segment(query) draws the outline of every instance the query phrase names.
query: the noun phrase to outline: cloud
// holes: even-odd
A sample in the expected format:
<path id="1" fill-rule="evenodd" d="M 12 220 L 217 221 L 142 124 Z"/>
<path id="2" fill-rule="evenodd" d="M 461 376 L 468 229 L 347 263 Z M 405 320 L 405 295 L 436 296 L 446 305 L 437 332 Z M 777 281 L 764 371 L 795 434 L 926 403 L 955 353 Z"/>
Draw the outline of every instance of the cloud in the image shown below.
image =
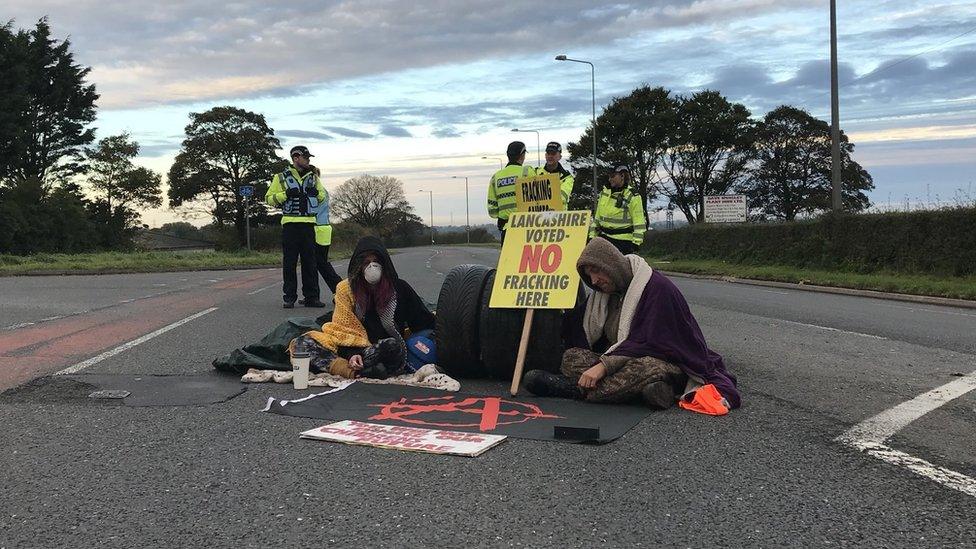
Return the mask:
<path id="1" fill-rule="evenodd" d="M 386 124 L 381 126 L 379 130 L 379 134 L 384 136 L 391 137 L 412 137 L 412 134 L 406 129 L 402 127 L 390 124 Z"/>
<path id="2" fill-rule="evenodd" d="M 371 134 L 343 127 L 329 126 L 322 126 L 322 128 L 333 133 L 346 137 L 359 138 L 370 138 L 374 136 Z"/>
<path id="3" fill-rule="evenodd" d="M 458 131 L 451 127 L 439 127 L 434 129 L 431 133 L 434 137 L 443 138 L 447 138 L 460 137 L 462 134 L 458 132 Z"/>
<path id="4" fill-rule="evenodd" d="M 289 138 L 310 139 L 327 140 L 335 139 L 331 135 L 321 132 L 302 130 L 278 130 L 274 133 L 278 136 Z"/>
<path id="5" fill-rule="evenodd" d="M 5 3 L 5 15 L 23 25 L 49 13 L 56 36 L 71 35 L 78 61 L 93 67 L 92 79 L 98 84 L 103 108 L 120 108 L 232 98 L 290 95 L 307 92 L 309 85 L 389 72 L 529 54 L 549 55 L 558 50 L 608 44 L 635 33 L 715 23 L 723 25 L 737 19 L 819 5 L 819 0 L 700 0 L 690 3 L 683 0 L 652 0 L 627 5 L 618 1 L 566 0 L 555 11 L 551 2 L 540 0 L 500 4 L 495 0 L 431 0 L 407 5 L 398 1 L 305 3 L 283 5 L 247 0 L 226 4 L 187 2 L 79 2 L 64 0 L 15 0 Z M 540 50 L 540 33 L 544 30 L 544 52 Z"/>

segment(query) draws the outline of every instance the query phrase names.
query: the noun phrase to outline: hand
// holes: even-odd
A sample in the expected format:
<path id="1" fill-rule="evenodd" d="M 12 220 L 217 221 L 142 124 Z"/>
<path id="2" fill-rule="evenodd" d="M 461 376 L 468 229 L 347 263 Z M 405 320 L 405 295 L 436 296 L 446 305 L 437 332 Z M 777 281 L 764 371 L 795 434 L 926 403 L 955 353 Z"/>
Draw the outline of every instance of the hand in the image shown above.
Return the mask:
<path id="1" fill-rule="evenodd" d="M 578 384 L 581 388 L 588 389 L 594 388 L 599 381 L 606 376 L 606 367 L 600 362 L 598 362 L 583 373 L 579 379 Z"/>
<path id="2" fill-rule="evenodd" d="M 358 371 L 362 369 L 364 364 L 362 356 L 357 354 L 352 356 L 349 360 L 349 365 L 353 370 Z"/>
<path id="3" fill-rule="evenodd" d="M 297 198 L 302 196 L 302 189 L 295 187 L 291 187 L 286 190 L 286 196 L 289 198 Z"/>

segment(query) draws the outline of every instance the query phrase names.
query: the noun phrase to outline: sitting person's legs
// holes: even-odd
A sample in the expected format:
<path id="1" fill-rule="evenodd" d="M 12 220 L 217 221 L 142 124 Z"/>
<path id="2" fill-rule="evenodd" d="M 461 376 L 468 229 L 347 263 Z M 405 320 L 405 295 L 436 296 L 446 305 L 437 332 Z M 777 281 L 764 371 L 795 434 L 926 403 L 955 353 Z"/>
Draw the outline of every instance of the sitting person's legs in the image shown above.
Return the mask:
<path id="1" fill-rule="evenodd" d="M 640 397 L 649 405 L 655 408 L 668 408 L 674 403 L 676 393 L 684 386 L 687 378 L 680 368 L 667 362 L 651 357 L 640 357 L 628 360 L 618 371 L 601 379 L 592 390 L 586 391 L 583 398 L 589 402 L 606 403 L 619 403 L 632 401 Z M 586 349 L 572 348 L 564 353 L 561 368 L 563 375 L 575 384 L 584 372 L 600 361 L 600 355 Z"/>

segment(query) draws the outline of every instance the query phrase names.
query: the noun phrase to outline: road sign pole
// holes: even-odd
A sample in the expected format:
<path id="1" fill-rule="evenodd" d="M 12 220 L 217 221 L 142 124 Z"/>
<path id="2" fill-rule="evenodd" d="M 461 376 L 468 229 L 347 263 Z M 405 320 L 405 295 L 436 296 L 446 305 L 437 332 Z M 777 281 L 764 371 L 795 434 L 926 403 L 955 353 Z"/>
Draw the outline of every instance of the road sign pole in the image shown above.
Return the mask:
<path id="1" fill-rule="evenodd" d="M 250 204 L 250 196 L 245 198 L 245 205 L 246 227 L 247 249 L 251 252 L 251 245 L 250 222 L 249 208 Z"/>

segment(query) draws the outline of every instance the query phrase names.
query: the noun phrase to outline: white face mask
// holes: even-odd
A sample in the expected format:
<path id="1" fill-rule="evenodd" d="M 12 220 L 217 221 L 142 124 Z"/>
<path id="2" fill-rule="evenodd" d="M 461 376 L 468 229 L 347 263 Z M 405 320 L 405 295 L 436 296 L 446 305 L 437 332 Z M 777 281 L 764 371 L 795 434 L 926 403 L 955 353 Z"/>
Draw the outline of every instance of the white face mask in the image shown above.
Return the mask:
<path id="1" fill-rule="evenodd" d="M 370 262 L 363 270 L 364 279 L 370 284 L 376 284 L 381 279 L 382 273 L 382 265 L 377 262 Z"/>

